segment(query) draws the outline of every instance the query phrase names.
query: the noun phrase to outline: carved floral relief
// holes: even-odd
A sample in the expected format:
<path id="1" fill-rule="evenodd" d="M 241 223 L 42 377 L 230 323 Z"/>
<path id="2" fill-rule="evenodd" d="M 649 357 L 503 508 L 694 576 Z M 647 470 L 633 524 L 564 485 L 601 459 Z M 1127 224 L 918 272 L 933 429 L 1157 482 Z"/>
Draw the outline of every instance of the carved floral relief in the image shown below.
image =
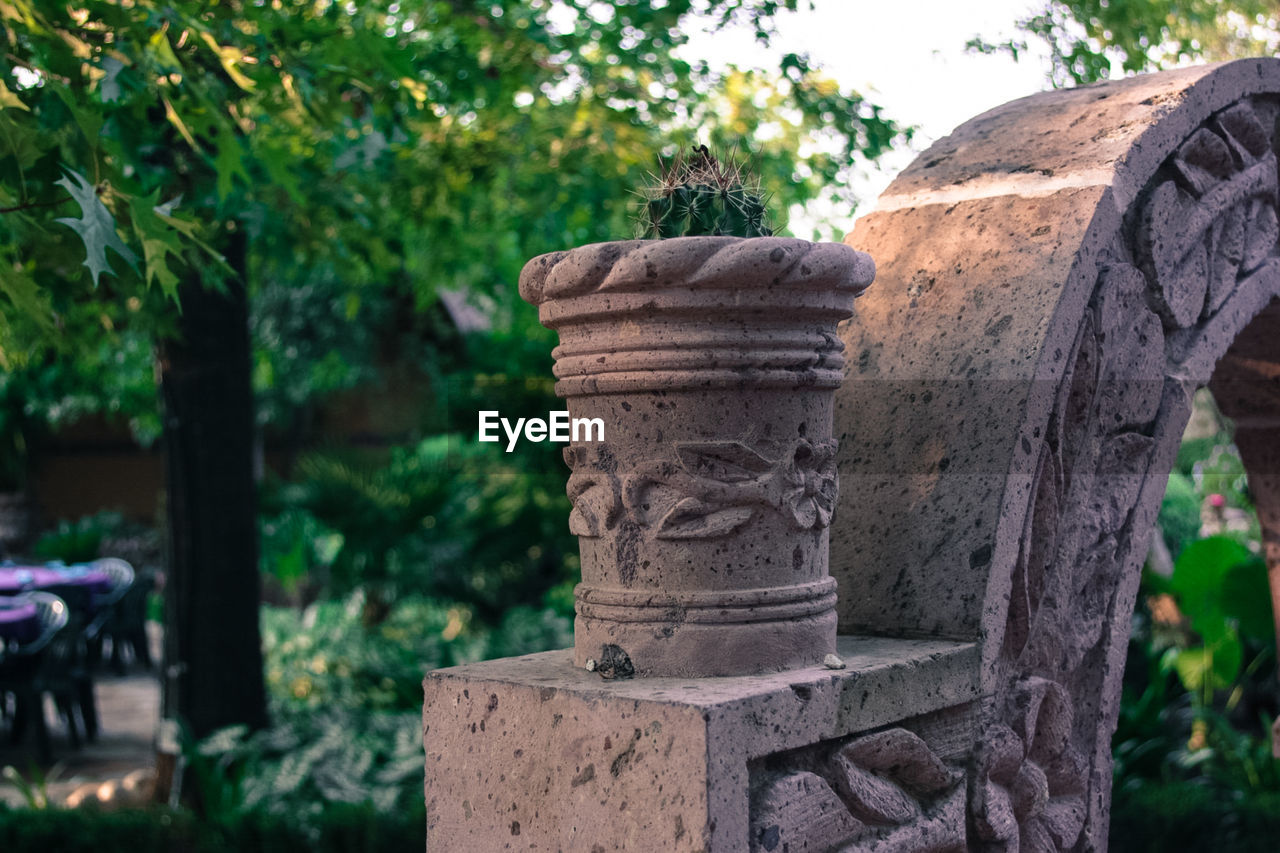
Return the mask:
<path id="1" fill-rule="evenodd" d="M 620 478 L 609 469 L 614 459 L 604 444 L 566 447 L 564 457 L 573 470 L 567 489 L 573 505 L 570 521 L 571 532 L 583 536 L 597 536 L 616 525 L 623 515 L 659 539 L 700 539 L 728 535 L 751 521 L 759 509 L 780 512 L 794 529 L 803 531 L 827 528 L 838 496 L 835 440 L 813 442 L 800 437 L 776 455 L 766 455 L 740 441 L 674 443 L 674 458 L 659 458 L 640 463 Z"/>
<path id="2" fill-rule="evenodd" d="M 1156 185 L 1145 208 L 1140 212 L 1136 242 L 1137 256 L 1151 280 L 1153 302 L 1169 327 L 1186 327 L 1219 308 L 1233 289 L 1240 276 L 1256 269 L 1272 252 L 1280 235 L 1276 207 L 1277 182 L 1276 159 L 1269 134 L 1247 100 L 1222 111 L 1180 145 L 1168 164 L 1173 177 Z"/>
<path id="3" fill-rule="evenodd" d="M 1134 570 L 1146 551 L 1146 542 L 1134 540 L 1134 517 L 1156 449 L 1162 406 L 1170 389 L 1180 388 L 1179 359 L 1187 356 L 1166 336 L 1207 322 L 1227 301 L 1243 279 L 1277 254 L 1277 169 L 1272 137 L 1247 99 L 1219 112 L 1180 145 L 1141 197 L 1132 224 L 1101 262 L 1095 288 L 1062 377 L 1045 436 L 1031 449 L 1036 459 L 1029 506 L 1014 568 L 999 664 L 1005 674 L 987 710 L 970 785 L 969 812 L 978 843 L 991 850 L 1071 850 L 1083 845 L 1090 788 L 1106 784 L 1110 767 L 1090 766 L 1106 749 L 1105 721 L 1076 726 L 1074 707 L 1096 708 L 1106 670 L 1098 657 L 1111 641 L 1110 630 L 1127 630 L 1127 615 L 1115 612 L 1123 572 Z"/>

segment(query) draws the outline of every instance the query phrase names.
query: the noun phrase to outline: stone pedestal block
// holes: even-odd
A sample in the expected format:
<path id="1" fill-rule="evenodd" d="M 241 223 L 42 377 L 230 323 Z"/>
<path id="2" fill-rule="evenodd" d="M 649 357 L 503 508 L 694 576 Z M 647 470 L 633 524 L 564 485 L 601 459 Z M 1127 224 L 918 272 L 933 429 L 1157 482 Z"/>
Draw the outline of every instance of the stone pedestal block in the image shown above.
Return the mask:
<path id="1" fill-rule="evenodd" d="M 825 849 L 831 844 L 908 837 L 929 841 L 930 849 L 947 850 L 950 833 L 963 850 L 963 783 L 949 760 L 965 755 L 974 734 L 967 704 L 977 697 L 978 652 L 973 644 L 931 640 L 899 640 L 841 637 L 838 646 L 847 668 L 810 667 L 777 674 L 684 680 L 671 677 L 609 681 L 574 666 L 570 650 L 558 651 L 434 671 L 425 681 L 424 743 L 426 752 L 427 850 L 729 851 Z"/>

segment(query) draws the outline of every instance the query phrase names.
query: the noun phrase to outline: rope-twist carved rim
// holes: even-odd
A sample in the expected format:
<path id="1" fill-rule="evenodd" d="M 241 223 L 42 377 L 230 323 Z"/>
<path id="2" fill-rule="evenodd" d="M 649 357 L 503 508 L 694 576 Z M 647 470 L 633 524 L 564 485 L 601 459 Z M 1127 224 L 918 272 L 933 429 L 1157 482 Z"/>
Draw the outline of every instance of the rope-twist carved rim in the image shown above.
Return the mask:
<path id="1" fill-rule="evenodd" d="M 872 282 L 876 268 L 870 256 L 840 243 L 815 243 L 795 238 L 685 237 L 662 240 L 634 240 L 591 244 L 571 250 L 540 255 L 527 263 L 519 278 L 519 294 L 528 302 L 537 306 L 553 300 L 602 293 L 644 292 L 675 286 L 714 290 L 779 286 L 790 289 L 847 291 L 856 297 Z"/>

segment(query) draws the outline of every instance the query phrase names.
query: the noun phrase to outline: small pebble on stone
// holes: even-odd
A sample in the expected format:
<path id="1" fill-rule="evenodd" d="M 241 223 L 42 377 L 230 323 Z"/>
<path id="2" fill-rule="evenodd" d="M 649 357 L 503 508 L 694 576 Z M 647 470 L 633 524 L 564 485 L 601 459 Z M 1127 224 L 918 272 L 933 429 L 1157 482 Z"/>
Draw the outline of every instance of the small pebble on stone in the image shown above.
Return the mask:
<path id="1" fill-rule="evenodd" d="M 834 654 L 827 654 L 824 659 L 823 663 L 826 668 L 836 670 L 845 668 L 846 664 L 841 658 Z"/>
<path id="2" fill-rule="evenodd" d="M 597 665 L 597 661 L 594 659 L 588 659 L 585 664 L 585 669 L 590 672 L 595 672 Z"/>

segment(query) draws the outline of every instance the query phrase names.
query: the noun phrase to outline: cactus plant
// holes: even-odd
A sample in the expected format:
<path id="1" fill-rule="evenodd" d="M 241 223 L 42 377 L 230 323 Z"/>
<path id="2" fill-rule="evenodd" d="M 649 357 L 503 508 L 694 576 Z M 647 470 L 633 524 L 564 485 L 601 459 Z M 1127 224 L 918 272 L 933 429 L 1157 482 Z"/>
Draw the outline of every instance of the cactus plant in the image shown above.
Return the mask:
<path id="1" fill-rule="evenodd" d="M 771 236 L 775 233 L 767 222 L 766 197 L 742 163 L 729 156 L 721 163 L 705 145 L 699 145 L 690 154 L 680 150 L 670 161 L 662 162 L 655 184 L 642 190 L 641 223 L 642 237 L 659 238 L 706 235 L 752 237 Z"/>

